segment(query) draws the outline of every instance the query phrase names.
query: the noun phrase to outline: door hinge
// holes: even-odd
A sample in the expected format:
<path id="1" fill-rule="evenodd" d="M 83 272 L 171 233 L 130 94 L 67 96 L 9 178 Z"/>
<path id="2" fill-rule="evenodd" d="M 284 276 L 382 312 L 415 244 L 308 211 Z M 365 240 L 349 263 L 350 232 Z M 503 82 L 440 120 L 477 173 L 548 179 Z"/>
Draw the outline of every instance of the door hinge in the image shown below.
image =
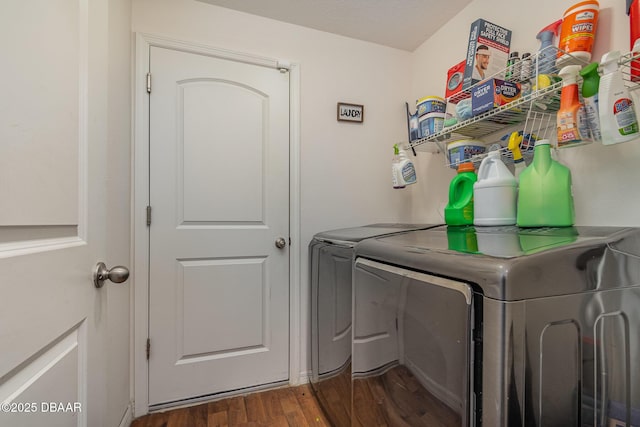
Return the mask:
<path id="1" fill-rule="evenodd" d="M 148 338 L 146 344 L 146 359 L 149 360 L 150 356 L 150 351 L 151 347 L 150 342 L 150 338 Z"/>
<path id="2" fill-rule="evenodd" d="M 146 76 L 146 88 L 148 93 L 151 93 L 151 74 L 149 71 Z"/>
<path id="3" fill-rule="evenodd" d="M 146 222 L 147 226 L 150 226 L 151 224 L 151 206 L 147 206 L 146 211 Z"/>
<path id="4" fill-rule="evenodd" d="M 284 74 L 285 73 L 289 72 L 291 65 L 289 61 L 278 60 L 276 66 L 279 71 Z"/>

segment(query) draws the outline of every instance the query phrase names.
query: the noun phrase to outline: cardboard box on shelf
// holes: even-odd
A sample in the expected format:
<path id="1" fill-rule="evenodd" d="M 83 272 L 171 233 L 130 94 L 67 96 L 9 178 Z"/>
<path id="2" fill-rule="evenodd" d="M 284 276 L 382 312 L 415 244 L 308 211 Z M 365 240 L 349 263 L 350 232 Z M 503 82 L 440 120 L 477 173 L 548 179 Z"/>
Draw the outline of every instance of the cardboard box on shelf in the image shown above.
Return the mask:
<path id="1" fill-rule="evenodd" d="M 472 92 L 471 98 L 472 108 L 472 115 L 476 116 L 497 107 L 507 104 L 520 98 L 521 96 L 521 87 L 519 83 L 512 82 L 499 79 L 489 79 L 474 86 Z"/>
<path id="2" fill-rule="evenodd" d="M 445 93 L 445 98 L 449 98 L 461 92 L 462 88 L 463 79 L 465 68 L 466 60 L 464 60 L 449 69 L 447 75 L 447 81 Z M 452 100 L 454 103 L 456 102 Z"/>
<path id="3" fill-rule="evenodd" d="M 504 77 L 497 74 L 506 68 L 510 49 L 511 35 L 512 31 L 491 23 L 483 19 L 478 19 L 471 25 L 463 82 L 463 90 L 466 90 L 476 83 L 490 77 Z"/>

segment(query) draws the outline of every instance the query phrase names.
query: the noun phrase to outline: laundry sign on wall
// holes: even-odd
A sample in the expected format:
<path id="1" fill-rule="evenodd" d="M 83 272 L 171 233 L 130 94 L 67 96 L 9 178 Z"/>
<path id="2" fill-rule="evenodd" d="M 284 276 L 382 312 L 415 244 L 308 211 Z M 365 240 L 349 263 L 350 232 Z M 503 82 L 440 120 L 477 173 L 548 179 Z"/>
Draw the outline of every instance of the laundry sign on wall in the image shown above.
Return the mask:
<path id="1" fill-rule="evenodd" d="M 345 121 L 363 123 L 364 105 L 352 104 L 337 102 L 337 121 Z"/>

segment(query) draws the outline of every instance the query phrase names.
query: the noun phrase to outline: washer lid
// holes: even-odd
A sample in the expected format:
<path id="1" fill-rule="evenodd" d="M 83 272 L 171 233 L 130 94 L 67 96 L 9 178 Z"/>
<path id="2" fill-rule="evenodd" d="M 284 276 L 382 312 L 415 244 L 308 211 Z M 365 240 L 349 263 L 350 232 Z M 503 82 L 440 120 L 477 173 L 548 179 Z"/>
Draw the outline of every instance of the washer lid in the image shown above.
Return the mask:
<path id="1" fill-rule="evenodd" d="M 520 228 L 514 226 L 502 227 L 442 227 L 370 239 L 362 242 L 356 246 L 355 255 L 415 270 L 443 276 L 477 284 L 487 297 L 505 300 L 513 300 L 633 286 L 640 286 L 640 228 L 602 227 Z"/>
<path id="2" fill-rule="evenodd" d="M 415 230 L 425 229 L 439 226 L 442 224 L 414 224 L 392 223 L 377 223 L 358 227 L 338 229 L 318 233 L 314 237 L 314 239 L 330 243 L 346 243 L 344 242 L 356 243 L 368 238 Z"/>

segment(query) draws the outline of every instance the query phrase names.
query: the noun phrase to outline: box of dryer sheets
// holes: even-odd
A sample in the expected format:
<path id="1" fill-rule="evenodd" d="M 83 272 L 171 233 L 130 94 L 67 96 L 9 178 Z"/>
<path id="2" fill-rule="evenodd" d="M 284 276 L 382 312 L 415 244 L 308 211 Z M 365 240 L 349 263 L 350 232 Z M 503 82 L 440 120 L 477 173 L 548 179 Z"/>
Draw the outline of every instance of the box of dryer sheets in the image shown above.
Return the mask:
<path id="1" fill-rule="evenodd" d="M 463 90 L 467 90 L 474 84 L 486 78 L 493 77 L 501 78 L 505 77 L 498 74 L 506 68 L 510 49 L 511 35 L 512 31 L 478 18 L 471 26 L 463 80 Z"/>
<path id="2" fill-rule="evenodd" d="M 480 83 L 473 87 L 471 96 L 472 116 L 476 116 L 497 107 L 507 104 L 520 98 L 521 96 L 521 84 L 499 79 L 489 79 Z"/>
<path id="3" fill-rule="evenodd" d="M 461 92 L 466 61 L 464 60 L 449 69 L 447 75 L 447 82 L 445 92 L 445 98 L 449 98 Z M 456 103 L 460 100 L 456 97 L 448 101 Z M 460 96 L 459 98 L 461 99 L 465 98 L 465 96 Z M 467 93 L 466 97 L 469 97 Z"/>

